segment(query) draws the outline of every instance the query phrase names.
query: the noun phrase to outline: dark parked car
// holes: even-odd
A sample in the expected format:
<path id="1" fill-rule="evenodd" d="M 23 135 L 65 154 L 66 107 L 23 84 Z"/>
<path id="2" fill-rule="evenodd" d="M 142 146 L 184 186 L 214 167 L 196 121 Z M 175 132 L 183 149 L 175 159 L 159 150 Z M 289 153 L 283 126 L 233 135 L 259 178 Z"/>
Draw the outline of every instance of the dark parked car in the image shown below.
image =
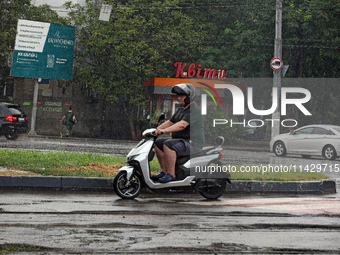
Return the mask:
<path id="1" fill-rule="evenodd" d="M 13 140 L 17 138 L 19 134 L 26 133 L 28 129 L 27 121 L 28 123 L 27 115 L 22 111 L 18 105 L 9 103 L 1 103 L 0 101 L 0 135 L 5 135 L 6 139 Z"/>

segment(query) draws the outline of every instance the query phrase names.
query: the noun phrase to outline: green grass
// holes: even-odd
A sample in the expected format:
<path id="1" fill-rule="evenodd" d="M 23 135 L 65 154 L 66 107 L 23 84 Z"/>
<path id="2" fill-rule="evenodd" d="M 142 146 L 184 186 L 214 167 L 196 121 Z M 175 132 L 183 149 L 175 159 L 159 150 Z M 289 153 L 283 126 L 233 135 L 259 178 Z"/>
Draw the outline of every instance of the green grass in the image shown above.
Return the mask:
<path id="1" fill-rule="evenodd" d="M 0 254 L 9 254 L 25 252 L 37 252 L 43 250 L 41 247 L 33 246 L 22 244 L 4 244 L 0 245 Z"/>
<path id="2" fill-rule="evenodd" d="M 29 171 L 43 175 L 66 176 L 97 177 L 104 177 L 103 173 L 89 170 L 85 171 L 80 170 L 80 166 L 86 166 L 90 164 L 97 164 L 101 163 L 105 166 L 120 164 L 126 165 L 124 157 L 116 157 L 90 153 L 68 152 L 64 151 L 60 152 L 42 152 L 22 150 L 12 150 L 0 149 L 0 166 Z M 231 171 L 231 180 L 261 180 L 284 181 L 315 180 L 328 179 L 328 177 L 320 173 L 296 172 L 282 172 L 284 171 L 266 173 L 258 172 L 241 172 L 240 170 L 241 166 L 235 166 L 236 171 Z M 151 172 L 158 172 L 160 168 L 158 161 L 156 158 L 150 163 Z M 67 170 L 71 167 L 76 167 L 73 171 Z"/>
<path id="3" fill-rule="evenodd" d="M 63 152 L 41 152 L 21 150 L 8 150 L 0 149 L 0 164 L 4 166 L 10 166 L 14 167 L 18 166 L 24 169 L 29 170 L 33 170 L 37 168 L 47 168 L 55 166 L 66 167 L 86 165 L 90 163 L 101 163 L 105 164 L 124 163 L 124 158 L 120 157 L 116 157 L 106 156 L 98 154 L 86 153 L 78 153 L 62 151 Z"/>
<path id="4" fill-rule="evenodd" d="M 125 164 L 125 158 L 121 157 L 115 157 L 89 153 L 80 153 L 61 151 L 63 152 L 41 152 L 21 150 L 8 150 L 0 149 L 0 165 L 3 166 L 22 170 L 31 171 L 35 173 L 45 175 L 66 176 L 70 176 L 101 177 L 100 174 L 96 173 L 77 171 L 72 172 L 61 169 L 66 168 L 77 166 L 85 166 L 92 163 L 100 163 L 106 166 L 118 164 Z M 62 168 L 60 169 L 55 169 L 54 167 Z"/>

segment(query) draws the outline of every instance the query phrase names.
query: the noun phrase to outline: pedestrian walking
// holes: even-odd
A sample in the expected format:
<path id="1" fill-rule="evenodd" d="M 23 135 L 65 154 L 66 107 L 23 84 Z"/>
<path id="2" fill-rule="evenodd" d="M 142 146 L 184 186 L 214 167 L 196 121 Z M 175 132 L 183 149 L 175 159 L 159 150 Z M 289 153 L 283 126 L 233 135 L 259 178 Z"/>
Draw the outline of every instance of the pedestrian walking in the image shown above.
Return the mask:
<path id="1" fill-rule="evenodd" d="M 68 137 L 72 135 L 73 125 L 77 123 L 77 121 L 74 113 L 73 112 L 72 106 L 69 106 L 69 110 L 68 111 L 63 117 L 60 121 L 62 124 L 66 125 L 66 137 Z"/>

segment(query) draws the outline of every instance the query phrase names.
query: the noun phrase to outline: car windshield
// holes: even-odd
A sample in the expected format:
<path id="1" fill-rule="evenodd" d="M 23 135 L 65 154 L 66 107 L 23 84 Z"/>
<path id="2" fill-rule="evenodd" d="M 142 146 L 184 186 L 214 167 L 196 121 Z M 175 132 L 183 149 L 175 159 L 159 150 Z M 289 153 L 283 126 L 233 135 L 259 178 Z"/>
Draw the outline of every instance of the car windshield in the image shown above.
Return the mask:
<path id="1" fill-rule="evenodd" d="M 340 126 L 339 128 L 335 127 L 337 128 L 332 128 L 335 130 L 339 133 L 340 133 Z"/>

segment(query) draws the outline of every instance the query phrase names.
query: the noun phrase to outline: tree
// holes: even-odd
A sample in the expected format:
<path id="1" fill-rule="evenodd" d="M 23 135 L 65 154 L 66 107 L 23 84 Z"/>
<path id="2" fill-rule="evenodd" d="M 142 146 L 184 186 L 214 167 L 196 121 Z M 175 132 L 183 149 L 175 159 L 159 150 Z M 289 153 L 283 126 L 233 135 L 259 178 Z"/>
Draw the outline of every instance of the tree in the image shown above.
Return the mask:
<path id="1" fill-rule="evenodd" d="M 3 90 L 5 86 L 10 73 L 10 64 L 11 60 L 10 58 L 13 53 L 15 41 L 17 23 L 18 19 L 23 19 L 34 20 L 44 22 L 56 23 L 66 25 L 66 20 L 60 17 L 46 5 L 35 7 L 31 5 L 29 0 L 0 0 L 0 23 L 1 27 L 0 34 L 0 94 L 3 95 Z"/>
<path id="2" fill-rule="evenodd" d="M 70 19 L 77 27 L 77 31 L 75 80 L 80 83 L 85 83 L 91 89 L 97 92 L 103 100 L 121 105 L 124 113 L 129 121 L 132 137 L 135 138 L 135 131 L 136 115 L 134 111 L 137 105 L 145 103 L 145 96 L 142 90 L 143 81 L 156 76 L 166 77 L 174 72 L 173 63 L 180 61 L 184 62 L 193 57 L 193 52 L 197 51 L 200 45 L 199 34 L 194 28 L 193 20 L 182 12 L 177 0 L 170 0 L 164 1 L 150 0 L 143 3 L 137 0 L 123 1 L 112 0 L 106 2 L 113 5 L 110 21 L 106 22 L 99 20 L 99 10 L 96 4 L 88 1 L 86 8 L 78 5 L 67 4 L 67 8 L 71 8 Z M 106 106 L 104 102 L 103 109 L 104 114 Z"/>
<path id="3" fill-rule="evenodd" d="M 202 66 L 216 66 L 227 71 L 227 76 L 236 78 L 243 77 L 272 77 L 272 71 L 269 65 L 269 61 L 273 57 L 274 49 L 275 25 L 275 0 L 248 0 L 240 2 L 229 0 L 212 1 L 204 0 L 197 0 L 193 9 L 186 12 L 195 19 L 202 29 L 208 31 L 207 37 L 202 38 L 205 48 L 205 54 L 196 57 Z M 338 63 L 340 59 L 339 48 L 340 39 L 339 34 L 340 14 L 340 2 L 335 0 L 291 0 L 283 2 L 283 12 L 282 31 L 283 61 L 290 66 L 286 77 L 303 78 L 333 78 L 338 77 L 340 72 Z"/>
<path id="4" fill-rule="evenodd" d="M 209 38 L 204 38 L 207 51 L 200 57 L 199 61 L 202 65 L 211 66 L 217 66 L 227 71 L 227 77 L 256 77 L 261 78 L 266 77 L 271 78 L 273 73 L 269 65 L 269 61 L 273 57 L 274 47 L 273 41 L 275 34 L 275 1 L 271 0 L 258 1 L 254 0 L 247 0 L 239 3 L 229 0 L 222 0 L 218 2 L 200 0 L 195 3 L 206 7 L 206 13 L 198 11 L 195 13 L 197 22 L 207 16 L 205 28 L 210 28 Z M 333 0 L 290 0 L 283 3 L 283 34 L 282 38 L 283 54 L 282 58 L 285 64 L 290 64 L 289 69 L 285 77 L 298 78 L 339 78 L 340 70 L 339 64 L 340 58 L 339 50 L 340 40 L 339 34 L 340 14 L 340 2 Z M 291 112 L 299 121 L 300 125 L 315 123 L 329 123 L 338 124 L 338 113 L 340 86 L 328 85 L 321 80 L 319 84 L 309 83 L 306 87 L 314 96 L 308 106 L 314 117 L 306 117 L 298 112 Z M 263 94 L 266 98 L 270 98 L 270 91 L 260 88 L 255 91 L 255 99 L 260 99 Z M 267 99 L 264 103 L 266 108 L 271 103 Z"/>
<path id="5" fill-rule="evenodd" d="M 340 59 L 339 48 L 340 37 L 338 32 L 339 28 L 340 20 L 339 16 L 340 12 L 340 4 L 336 1 L 292 0 L 287 2 L 284 7 L 283 28 L 283 54 L 286 60 L 290 65 L 291 72 L 290 76 L 294 78 L 333 78 L 339 76 L 340 70 L 338 63 Z"/>
<path id="6" fill-rule="evenodd" d="M 339 124 L 338 111 L 339 107 L 338 96 L 340 92 L 340 88 L 336 85 L 334 80 L 316 79 L 317 78 L 335 78 L 339 77 L 340 69 L 338 64 L 340 60 L 339 47 L 340 38 L 339 33 L 340 15 L 340 5 L 338 1 L 308 0 L 292 0 L 287 2 L 285 7 L 286 11 L 284 16 L 283 25 L 285 23 L 283 39 L 283 53 L 285 59 L 290 65 L 291 72 L 287 75 L 293 78 L 314 78 L 313 81 L 303 85 L 313 94 L 311 101 L 308 106 L 312 113 L 312 117 L 306 117 L 299 112 L 299 125 L 320 123 L 329 124 Z"/>
<path id="7" fill-rule="evenodd" d="M 205 21 L 203 28 L 209 30 L 207 37 L 202 39 L 205 44 L 205 53 L 199 57 L 199 63 L 203 66 L 209 67 L 214 66 L 228 71 L 226 77 L 232 78 L 249 77 L 268 77 L 272 75 L 272 71 L 268 63 L 273 55 L 273 43 L 275 32 L 275 2 L 267 0 L 261 1 L 255 1 L 251 0 L 239 2 L 228 0 L 223 0 L 216 2 L 202 0 L 195 4 L 198 6 L 207 6 L 199 12 L 194 12 L 197 22 L 201 20 Z"/>

